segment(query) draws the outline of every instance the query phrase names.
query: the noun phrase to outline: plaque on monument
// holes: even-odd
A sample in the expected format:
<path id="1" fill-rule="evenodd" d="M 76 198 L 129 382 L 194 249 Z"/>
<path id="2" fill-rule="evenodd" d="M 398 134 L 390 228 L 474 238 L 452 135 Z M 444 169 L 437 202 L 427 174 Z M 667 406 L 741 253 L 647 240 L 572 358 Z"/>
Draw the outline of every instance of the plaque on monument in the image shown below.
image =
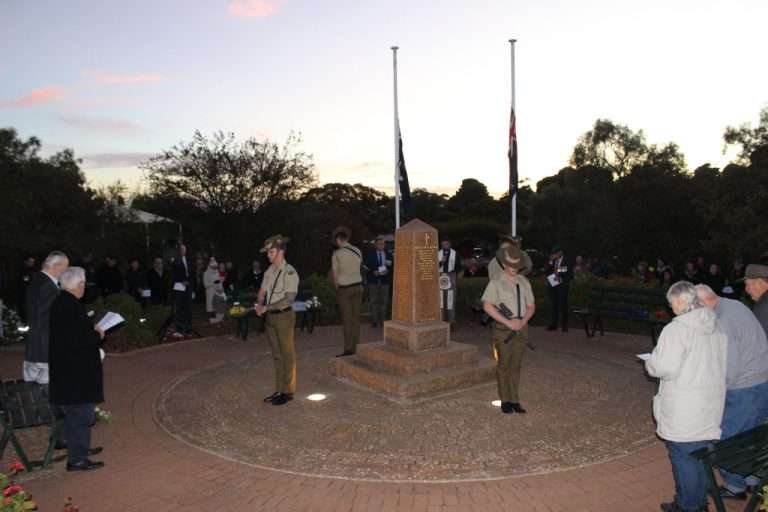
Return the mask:
<path id="1" fill-rule="evenodd" d="M 397 231 L 395 242 L 395 274 L 393 284 L 393 320 L 409 324 L 414 324 L 438 321 L 440 316 L 438 274 L 437 267 L 438 238 L 436 229 L 417 219 L 410 222 Z"/>

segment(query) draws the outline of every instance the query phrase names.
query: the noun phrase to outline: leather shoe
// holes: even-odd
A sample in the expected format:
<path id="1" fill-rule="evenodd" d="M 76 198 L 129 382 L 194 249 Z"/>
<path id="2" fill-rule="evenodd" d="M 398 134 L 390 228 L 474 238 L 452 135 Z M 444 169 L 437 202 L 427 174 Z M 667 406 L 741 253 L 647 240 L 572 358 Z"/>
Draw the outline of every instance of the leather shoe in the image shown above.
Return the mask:
<path id="1" fill-rule="evenodd" d="M 104 462 L 100 461 L 93 461 L 86 459 L 82 461 L 74 464 L 67 463 L 66 470 L 69 471 L 86 471 L 98 469 L 104 466 Z"/>
<path id="2" fill-rule="evenodd" d="M 501 409 L 502 413 L 506 414 L 510 414 L 515 412 L 511 402 L 502 402 L 501 407 Z"/>
<path id="3" fill-rule="evenodd" d="M 288 401 L 292 399 L 292 395 L 289 399 L 289 395 L 284 394 L 280 394 L 275 398 L 271 401 L 271 402 L 273 406 L 278 406 L 286 404 Z"/>
<path id="4" fill-rule="evenodd" d="M 280 394 L 279 392 L 274 392 L 273 394 L 269 396 L 264 398 L 263 400 L 265 403 L 274 401 Z"/>
<path id="5" fill-rule="evenodd" d="M 346 349 L 343 353 L 336 355 L 337 358 L 350 356 L 355 355 L 355 352 L 353 351 L 346 351 Z"/>
<path id="6" fill-rule="evenodd" d="M 95 447 L 89 449 L 88 452 L 89 455 L 97 455 L 99 454 L 103 451 L 103 447 Z"/>
<path id="7" fill-rule="evenodd" d="M 666 503 L 662 503 L 660 506 L 663 512 L 686 512 L 686 510 L 682 508 L 675 502 L 670 502 Z M 704 506 L 697 508 L 694 512 L 708 512 L 708 505 L 704 505 Z"/>
<path id="8" fill-rule="evenodd" d="M 518 413 L 525 414 L 527 411 L 518 403 L 511 403 L 511 406 L 514 411 Z"/>
<path id="9" fill-rule="evenodd" d="M 724 486 L 720 486 L 718 489 L 720 496 L 725 499 L 730 499 L 742 501 L 747 499 L 747 493 L 744 491 L 738 492 L 734 492 L 730 490 Z"/>

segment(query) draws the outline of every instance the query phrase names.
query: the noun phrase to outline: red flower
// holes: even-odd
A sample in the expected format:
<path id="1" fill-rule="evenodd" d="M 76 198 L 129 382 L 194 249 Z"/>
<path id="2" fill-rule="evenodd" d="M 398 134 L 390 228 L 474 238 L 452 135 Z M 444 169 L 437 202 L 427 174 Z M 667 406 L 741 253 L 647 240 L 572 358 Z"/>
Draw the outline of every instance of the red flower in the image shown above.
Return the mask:
<path id="1" fill-rule="evenodd" d="M 20 461 L 15 461 L 9 465 L 9 470 L 12 475 L 14 475 L 24 471 L 25 469 L 24 465 L 19 462 Z"/>
<path id="2" fill-rule="evenodd" d="M 3 492 L 3 496 L 5 497 L 9 497 L 14 495 L 24 490 L 23 489 L 20 485 L 10 485 L 10 486 L 6 488 Z"/>

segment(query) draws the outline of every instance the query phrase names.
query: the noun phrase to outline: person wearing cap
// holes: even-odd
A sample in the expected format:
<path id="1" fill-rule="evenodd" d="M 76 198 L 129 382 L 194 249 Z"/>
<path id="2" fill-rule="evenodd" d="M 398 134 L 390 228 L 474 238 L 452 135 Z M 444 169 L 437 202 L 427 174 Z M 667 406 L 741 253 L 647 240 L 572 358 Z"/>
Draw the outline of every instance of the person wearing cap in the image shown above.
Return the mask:
<path id="1" fill-rule="evenodd" d="M 298 292 L 299 276 L 295 268 L 285 261 L 285 248 L 290 239 L 281 235 L 275 235 L 266 240 L 260 252 L 265 253 L 271 264 L 265 272 L 257 297 L 257 303 L 253 308 L 259 317 L 266 315 L 265 325 L 271 349 L 275 373 L 275 392 L 263 400 L 277 406 L 282 405 L 293 399 L 296 387 L 296 362 L 294 342 L 295 314 L 292 306 Z"/>
<path id="2" fill-rule="evenodd" d="M 344 343 L 344 350 L 336 357 L 344 357 L 354 355 L 360 338 L 360 312 L 363 295 L 363 282 L 361 269 L 363 258 L 361 250 L 349 243 L 351 232 L 347 227 L 339 226 L 333 232 L 332 236 L 335 247 L 332 257 L 332 277 L 336 291 L 336 296 L 343 323 Z"/>
<path id="3" fill-rule="evenodd" d="M 483 307 L 486 313 L 495 321 L 492 328 L 492 339 L 494 354 L 497 361 L 497 383 L 502 413 L 526 413 L 525 409 L 521 406 L 519 396 L 519 386 L 522 360 L 528 337 L 528 323 L 535 312 L 535 302 L 532 288 L 528 279 L 519 273 L 525 265 L 522 250 L 512 245 L 498 249 L 496 256 L 499 260 L 504 271 L 500 278 L 490 280 L 482 296 Z M 501 312 L 506 309 L 512 313 L 512 318 L 508 318 Z"/>
<path id="4" fill-rule="evenodd" d="M 523 267 L 519 273 L 525 276 L 529 275 L 532 270 L 533 265 L 529 255 L 522 249 L 521 245 L 522 239 L 519 237 L 507 234 L 499 234 L 499 248 L 503 248 L 511 245 L 521 249 L 523 263 Z M 503 270 L 498 258 L 494 257 L 488 264 L 488 272 L 490 280 L 497 279 L 503 276 Z"/>
<path id="5" fill-rule="evenodd" d="M 554 246 L 551 253 L 547 266 L 546 276 L 549 294 L 551 310 L 551 316 L 550 323 L 546 330 L 551 331 L 556 330 L 561 322 L 563 332 L 568 332 L 568 302 L 569 284 L 573 276 L 572 269 L 562 249 L 558 246 Z"/>
<path id="6" fill-rule="evenodd" d="M 768 338 L 764 330 L 751 311 L 741 301 L 719 297 L 709 285 L 700 284 L 695 286 L 698 299 L 715 312 L 716 318 L 727 339 L 725 407 L 721 424 L 721 439 L 726 439 L 764 423 L 768 418 Z M 739 475 L 720 470 L 724 485 L 718 490 L 723 498 L 746 499 L 746 491 L 749 484 L 753 485 L 758 483 Z"/>
<path id="7" fill-rule="evenodd" d="M 746 292 L 755 303 L 753 308 L 753 312 L 764 329 L 768 334 L 768 292 L 768 265 L 756 264 L 749 264 L 746 269 L 744 279 Z"/>
<path id="8" fill-rule="evenodd" d="M 446 287 L 441 285 L 441 291 L 440 295 L 442 320 L 450 323 L 453 331 L 455 328 L 455 309 L 457 286 L 457 279 L 458 273 L 461 269 L 461 260 L 456 252 L 451 246 L 451 241 L 449 237 L 445 236 L 441 240 L 441 247 L 438 251 L 438 270 L 441 276 L 447 276 L 448 280 L 446 284 L 450 284 Z"/>

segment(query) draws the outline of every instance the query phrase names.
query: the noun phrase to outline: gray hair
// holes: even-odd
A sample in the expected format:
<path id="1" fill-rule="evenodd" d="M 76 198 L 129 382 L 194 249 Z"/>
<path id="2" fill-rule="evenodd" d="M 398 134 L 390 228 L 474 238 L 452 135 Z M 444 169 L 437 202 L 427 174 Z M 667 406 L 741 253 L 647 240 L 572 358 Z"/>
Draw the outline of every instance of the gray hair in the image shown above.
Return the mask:
<path id="1" fill-rule="evenodd" d="M 43 263 L 43 268 L 51 268 L 56 265 L 62 263 L 68 263 L 69 260 L 66 254 L 57 250 L 53 250 L 55 251 L 50 252 L 46 258 Z"/>
<path id="2" fill-rule="evenodd" d="M 684 304 L 684 308 L 680 315 L 705 306 L 698 296 L 696 287 L 691 283 L 687 281 L 679 281 L 671 285 L 666 295 L 667 300 L 671 304 L 676 300 L 682 300 Z"/>
<path id="3" fill-rule="evenodd" d="M 70 291 L 77 289 L 82 284 L 86 282 L 86 277 L 85 270 L 81 267 L 70 267 L 65 270 L 62 273 L 59 277 L 60 287 L 65 290 Z"/>
<path id="4" fill-rule="evenodd" d="M 711 287 L 705 284 L 696 284 L 695 287 L 698 297 L 704 300 L 710 298 L 716 298 L 718 297 Z"/>

